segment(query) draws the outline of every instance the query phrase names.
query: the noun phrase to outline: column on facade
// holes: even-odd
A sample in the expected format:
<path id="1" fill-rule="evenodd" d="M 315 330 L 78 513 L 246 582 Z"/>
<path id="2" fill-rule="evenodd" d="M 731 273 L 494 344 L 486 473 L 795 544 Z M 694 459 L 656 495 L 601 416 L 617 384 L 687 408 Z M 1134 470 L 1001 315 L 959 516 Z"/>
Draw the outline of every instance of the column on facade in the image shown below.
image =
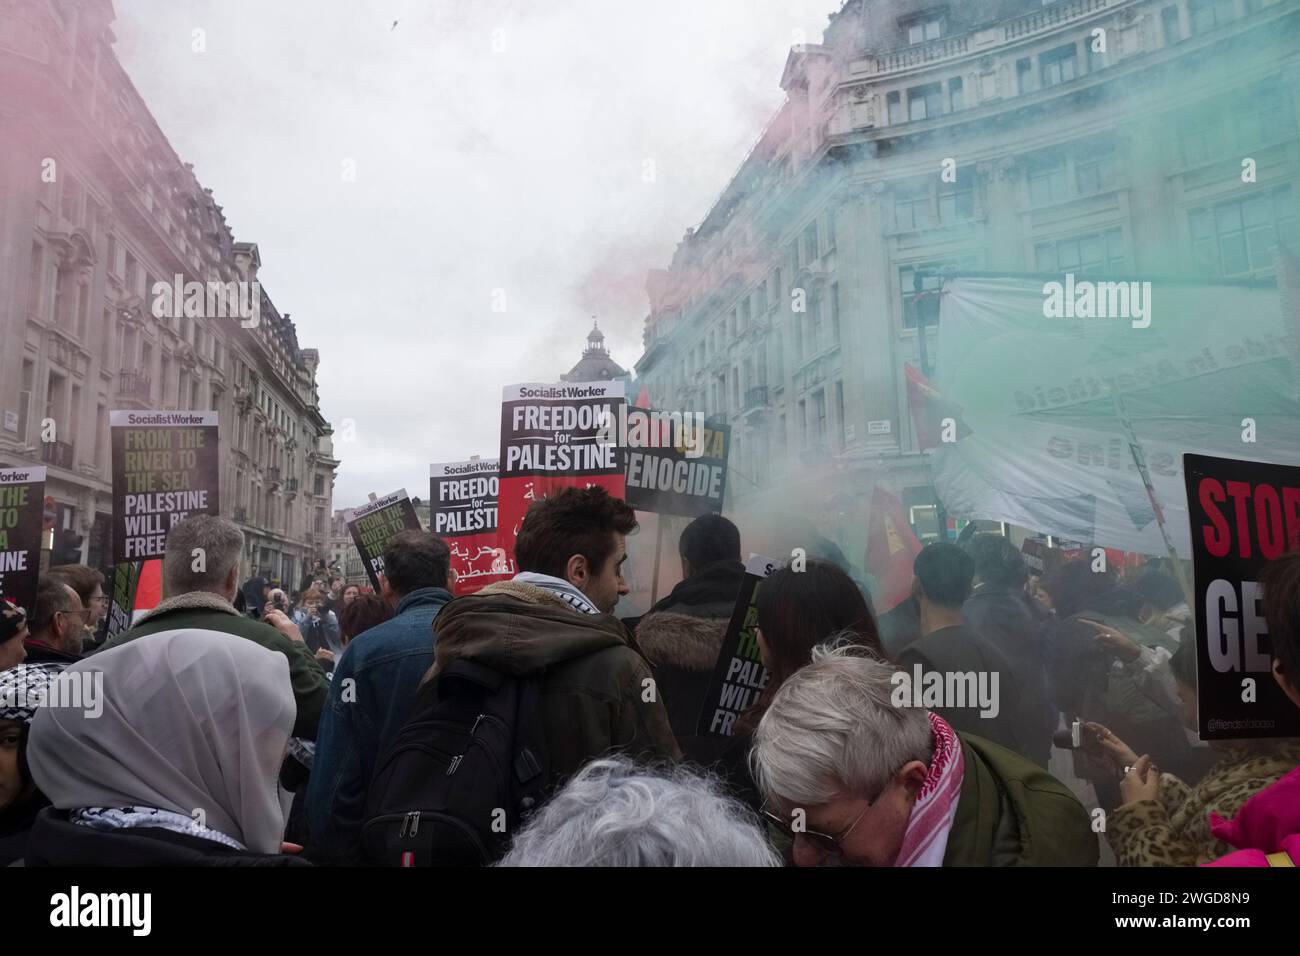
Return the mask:
<path id="1" fill-rule="evenodd" d="M 837 217 L 837 277 L 839 284 L 844 377 L 845 422 L 852 430 L 848 447 L 860 447 L 866 443 L 868 420 L 891 420 L 891 445 L 896 451 L 901 427 L 895 391 L 895 333 L 891 323 L 889 262 L 883 220 L 884 184 L 848 189 L 842 214 Z"/>

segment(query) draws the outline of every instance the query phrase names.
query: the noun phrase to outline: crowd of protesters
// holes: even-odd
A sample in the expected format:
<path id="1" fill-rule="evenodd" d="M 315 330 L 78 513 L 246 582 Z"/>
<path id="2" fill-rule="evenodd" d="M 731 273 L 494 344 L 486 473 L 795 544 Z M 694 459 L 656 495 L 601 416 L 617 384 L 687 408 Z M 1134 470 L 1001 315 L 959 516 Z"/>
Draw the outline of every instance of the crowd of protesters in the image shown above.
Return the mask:
<path id="1" fill-rule="evenodd" d="M 744 577 L 742 529 L 718 514 L 696 518 L 679 537 L 682 581 L 640 618 L 616 618 L 635 512 L 598 487 L 563 491 L 533 504 L 516 535 L 514 578 L 457 598 L 448 544 L 426 531 L 403 531 L 387 544 L 377 591 L 347 583 L 319 562 L 290 594 L 262 574 L 238 581 L 243 532 L 222 517 L 191 516 L 168 532 L 160 603 L 106 642 L 96 643 L 109 607 L 100 573 L 75 565 L 43 573 L 32 608 L 0 607 L 0 866 L 437 864 L 449 831 L 482 861 L 507 866 L 1097 865 L 1106 847 L 1118 865 L 1267 865 L 1300 858 L 1300 746 L 1286 739 L 1202 743 L 1197 735 L 1194 623 L 1172 568 L 1153 565 L 1126 577 L 1076 560 L 1032 577 L 1019 550 L 999 534 L 928 545 L 916 556 L 910 597 L 880 616 L 834 545 L 801 526 L 809 560 L 777 569 L 758 586 L 755 636 L 767 680 L 726 738 L 700 733 L 698 722 Z M 1267 564 L 1261 583 L 1276 682 L 1300 708 L 1300 551 Z M 994 698 L 899 705 L 900 675 L 987 675 Z M 466 700 L 486 702 L 468 727 L 452 718 Z"/>

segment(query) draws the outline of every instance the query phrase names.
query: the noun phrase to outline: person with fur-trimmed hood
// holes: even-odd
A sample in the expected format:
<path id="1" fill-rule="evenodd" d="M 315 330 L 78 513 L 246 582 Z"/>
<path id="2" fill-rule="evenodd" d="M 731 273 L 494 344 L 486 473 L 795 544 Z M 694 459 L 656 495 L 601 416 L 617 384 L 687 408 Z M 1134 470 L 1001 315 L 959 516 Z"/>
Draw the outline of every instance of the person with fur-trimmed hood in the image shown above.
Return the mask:
<path id="1" fill-rule="evenodd" d="M 432 679 L 457 660 L 471 661 L 517 678 L 541 674 L 539 712 L 552 782 L 570 776 L 593 759 L 613 752 L 646 759 L 681 757 L 660 695 L 654 692 L 652 668 L 626 626 L 612 614 L 621 595 L 629 590 L 622 573 L 627 536 L 638 527 L 633 509 L 600 487 L 566 489 L 534 503 L 523 520 L 515 543 L 516 577 L 452 601 L 439 613 Z"/>
<path id="2" fill-rule="evenodd" d="M 679 543 L 683 580 L 642 618 L 636 628 L 636 640 L 655 667 L 655 674 L 674 733 L 687 759 L 708 766 L 721 756 L 729 738 L 697 735 L 696 726 L 703 701 L 744 576 L 739 531 L 735 524 L 719 514 L 705 514 L 694 519 L 682 532 Z"/>

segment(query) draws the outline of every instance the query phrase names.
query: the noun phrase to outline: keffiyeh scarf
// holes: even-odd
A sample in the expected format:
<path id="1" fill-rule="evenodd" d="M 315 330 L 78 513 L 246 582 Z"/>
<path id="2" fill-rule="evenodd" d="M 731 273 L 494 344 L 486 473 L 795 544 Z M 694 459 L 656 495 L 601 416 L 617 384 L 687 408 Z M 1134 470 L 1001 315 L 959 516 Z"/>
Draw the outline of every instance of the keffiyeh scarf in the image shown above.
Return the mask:
<path id="1" fill-rule="evenodd" d="M 70 811 L 70 821 L 75 824 L 102 831 L 138 828 L 159 828 L 216 842 L 231 848 L 242 851 L 246 849 L 241 843 L 225 834 L 201 824 L 192 817 L 163 809 L 144 807 L 128 807 L 124 808 L 83 808 Z"/>
<path id="2" fill-rule="evenodd" d="M 592 604 L 583 593 L 567 581 L 556 577 L 535 572 L 519 572 L 512 580 L 543 588 L 553 593 L 580 612 L 590 614 L 600 614 L 599 610 Z"/>
<path id="3" fill-rule="evenodd" d="M 895 867 L 941 867 L 956 812 L 964 773 L 964 763 L 961 744 L 955 731 L 939 716 L 930 711 L 929 716 L 934 736 L 935 746 L 928 773 L 909 818 Z"/>

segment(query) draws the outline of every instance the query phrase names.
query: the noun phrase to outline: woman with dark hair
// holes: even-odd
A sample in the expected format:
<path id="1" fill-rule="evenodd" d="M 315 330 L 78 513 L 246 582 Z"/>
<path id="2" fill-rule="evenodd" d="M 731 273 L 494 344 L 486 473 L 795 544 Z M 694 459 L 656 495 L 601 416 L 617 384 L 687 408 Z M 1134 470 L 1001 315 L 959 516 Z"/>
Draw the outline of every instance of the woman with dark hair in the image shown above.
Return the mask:
<path id="1" fill-rule="evenodd" d="M 1219 759 L 1193 788 L 1171 773 L 1161 773 L 1150 756 L 1140 756 L 1104 725 L 1092 722 L 1084 745 L 1118 777 L 1122 804 L 1108 815 L 1106 833 L 1120 866 L 1188 866 L 1210 862 L 1231 849 L 1211 832 L 1211 813 L 1226 817 L 1235 814 L 1250 797 L 1269 786 L 1300 763 L 1300 743 L 1287 739 L 1234 740 L 1216 741 L 1210 745 Z M 1195 730 L 1197 707 L 1195 641 L 1187 629 L 1168 665 L 1177 684 L 1185 726 Z"/>
<path id="2" fill-rule="evenodd" d="M 763 802 L 748 766 L 748 755 L 754 730 L 782 684 L 810 661 L 814 647 L 831 641 L 844 642 L 864 647 L 880 658 L 885 658 L 872 609 L 863 593 L 844 570 L 827 561 L 810 560 L 800 571 L 787 567 L 776 570 L 759 585 L 757 595 L 757 640 L 762 661 L 768 673 L 767 683 L 757 700 L 737 718 L 734 738 L 718 767 L 736 796 L 760 810 Z"/>
<path id="3" fill-rule="evenodd" d="M 811 560 L 803 570 L 778 569 L 762 582 L 757 595 L 757 639 L 763 663 L 769 674 L 768 682 L 758 700 L 737 719 L 738 731 L 752 732 L 783 682 L 811 660 L 812 649 L 836 637 L 867 648 L 880 657 L 885 658 L 874 616 L 865 596 L 845 571 L 829 561 Z"/>
<path id="4" fill-rule="evenodd" d="M 339 619 L 341 646 L 345 648 L 352 639 L 393 617 L 392 607 L 378 595 L 372 594 L 358 595 L 341 607 Z"/>

